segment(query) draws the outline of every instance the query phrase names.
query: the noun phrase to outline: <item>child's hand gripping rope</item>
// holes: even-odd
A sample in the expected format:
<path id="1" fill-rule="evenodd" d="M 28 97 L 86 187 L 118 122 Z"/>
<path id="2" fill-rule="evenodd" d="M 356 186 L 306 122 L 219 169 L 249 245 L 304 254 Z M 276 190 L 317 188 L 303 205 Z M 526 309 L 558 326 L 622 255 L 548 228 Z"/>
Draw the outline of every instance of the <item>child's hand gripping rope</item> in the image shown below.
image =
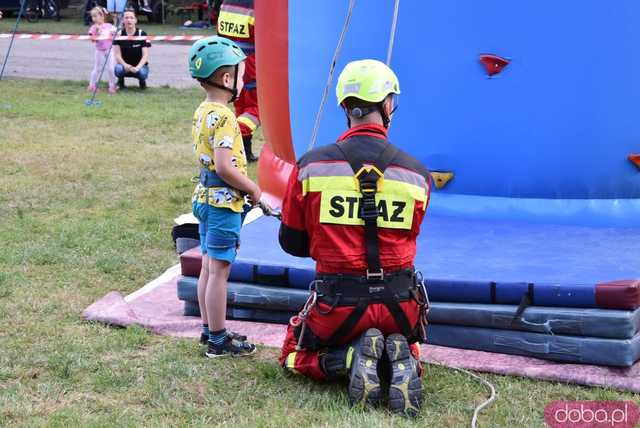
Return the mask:
<path id="1" fill-rule="evenodd" d="M 263 200 L 258 201 L 258 205 L 263 212 L 265 216 L 272 216 L 276 218 L 281 221 L 282 221 L 282 215 L 281 211 L 273 209 L 270 205 Z"/>

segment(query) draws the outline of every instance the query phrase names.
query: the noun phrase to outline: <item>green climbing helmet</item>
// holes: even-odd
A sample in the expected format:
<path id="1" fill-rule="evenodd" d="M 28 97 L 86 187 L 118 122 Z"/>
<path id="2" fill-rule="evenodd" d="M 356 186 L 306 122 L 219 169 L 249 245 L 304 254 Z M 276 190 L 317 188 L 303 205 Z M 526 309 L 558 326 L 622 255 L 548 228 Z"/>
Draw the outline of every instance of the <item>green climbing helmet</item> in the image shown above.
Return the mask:
<path id="1" fill-rule="evenodd" d="M 219 68 L 225 66 L 234 66 L 245 60 L 246 56 L 242 50 L 231 40 L 217 36 L 212 36 L 196 41 L 190 48 L 188 60 L 190 73 L 193 78 L 207 79 Z"/>
<path id="2" fill-rule="evenodd" d="M 339 106 L 347 97 L 354 97 L 358 99 L 373 103 L 378 103 L 384 100 L 387 95 L 392 94 L 400 94 L 399 82 L 397 77 L 393 71 L 385 64 L 377 60 L 366 59 L 364 60 L 352 61 L 345 66 L 338 79 L 336 89 L 337 102 Z"/>

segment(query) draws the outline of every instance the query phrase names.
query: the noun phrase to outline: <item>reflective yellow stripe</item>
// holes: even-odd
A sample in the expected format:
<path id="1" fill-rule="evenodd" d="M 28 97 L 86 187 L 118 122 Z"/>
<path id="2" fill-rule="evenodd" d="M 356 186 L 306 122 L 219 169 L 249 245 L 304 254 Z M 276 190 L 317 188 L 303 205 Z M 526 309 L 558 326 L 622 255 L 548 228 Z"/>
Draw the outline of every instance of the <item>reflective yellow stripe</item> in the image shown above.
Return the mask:
<path id="1" fill-rule="evenodd" d="M 292 372 L 296 374 L 300 374 L 298 370 L 295 367 L 295 361 L 297 353 L 298 352 L 293 352 L 289 354 L 288 355 L 285 363 L 285 367 Z"/>
<path id="2" fill-rule="evenodd" d="M 346 357 L 346 364 L 345 364 L 348 371 L 352 366 L 353 354 L 355 350 L 354 347 L 350 346 L 348 349 Z"/>
<path id="3" fill-rule="evenodd" d="M 241 115 L 237 119 L 238 123 L 241 123 L 247 126 L 252 132 L 256 130 L 257 126 L 257 124 L 249 118 Z"/>
<path id="4" fill-rule="evenodd" d="M 343 189 L 347 191 L 357 191 L 359 184 L 354 176 L 334 176 L 330 177 L 310 177 L 302 181 L 302 192 L 304 196 L 309 192 L 313 192 L 336 191 L 336 189 Z M 382 194 L 393 195 L 402 195 L 424 203 L 427 197 L 426 189 L 420 186 L 395 180 L 385 179 L 384 186 Z"/>
<path id="5" fill-rule="evenodd" d="M 255 18 L 251 16 L 227 11 L 221 11 L 218 20 L 218 35 L 229 36 L 240 38 L 250 38 L 249 26 L 255 24 Z"/>

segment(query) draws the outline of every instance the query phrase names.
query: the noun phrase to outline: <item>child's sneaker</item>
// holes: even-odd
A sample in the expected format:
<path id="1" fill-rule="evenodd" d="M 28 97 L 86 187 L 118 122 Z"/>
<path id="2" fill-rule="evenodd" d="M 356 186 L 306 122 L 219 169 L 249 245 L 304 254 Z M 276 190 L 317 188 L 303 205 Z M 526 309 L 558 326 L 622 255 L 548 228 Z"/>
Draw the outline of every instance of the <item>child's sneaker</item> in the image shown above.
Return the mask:
<path id="1" fill-rule="evenodd" d="M 89 92 L 93 92 L 97 91 L 97 89 L 96 85 L 90 84 L 89 84 L 87 88 L 88 93 Z"/>
<path id="2" fill-rule="evenodd" d="M 245 341 L 247 340 L 247 336 L 234 332 L 230 331 L 228 331 L 228 335 L 232 337 L 232 339 L 235 339 L 239 341 Z M 203 333 L 202 332 L 199 340 L 200 344 L 205 345 L 209 344 L 208 343 L 209 337 L 210 336 Z"/>
<path id="3" fill-rule="evenodd" d="M 112 94 L 115 94 L 117 92 L 118 88 L 118 87 L 114 85 L 115 86 L 109 86 L 108 92 Z"/>
<path id="4" fill-rule="evenodd" d="M 205 354 L 207 358 L 214 358 L 228 356 L 240 357 L 241 356 L 248 356 L 256 352 L 256 346 L 246 341 L 241 341 L 229 336 L 228 334 L 223 344 L 217 346 L 210 342 L 208 344 L 208 349 Z"/>

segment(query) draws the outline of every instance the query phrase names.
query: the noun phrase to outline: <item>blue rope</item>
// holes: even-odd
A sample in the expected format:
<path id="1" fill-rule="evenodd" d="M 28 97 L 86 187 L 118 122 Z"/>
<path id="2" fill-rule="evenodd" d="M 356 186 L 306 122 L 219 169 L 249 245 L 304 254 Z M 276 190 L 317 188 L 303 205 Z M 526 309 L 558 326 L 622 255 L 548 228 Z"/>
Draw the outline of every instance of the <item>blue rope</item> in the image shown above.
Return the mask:
<path id="1" fill-rule="evenodd" d="M 5 68 L 12 48 L 16 32 L 21 18 L 24 13 L 26 4 L 27 4 L 27 0 L 22 0 L 20 11 L 17 18 L 12 34 L 10 42 L 2 67 L 0 71 L 0 79 L 1 81 L 4 74 Z"/>
<path id="2" fill-rule="evenodd" d="M 104 71 L 109 61 L 110 53 L 112 49 L 113 43 L 119 32 L 123 27 L 121 22 L 120 22 L 113 37 L 111 41 L 112 42 L 110 46 L 105 60 L 101 71 L 98 77 L 91 99 L 85 100 L 85 105 L 88 107 L 93 105 L 100 106 L 101 102 L 95 100 L 96 94 L 98 89 L 98 85 L 102 77 Z M 123 21 L 120 18 L 119 21 Z"/>

